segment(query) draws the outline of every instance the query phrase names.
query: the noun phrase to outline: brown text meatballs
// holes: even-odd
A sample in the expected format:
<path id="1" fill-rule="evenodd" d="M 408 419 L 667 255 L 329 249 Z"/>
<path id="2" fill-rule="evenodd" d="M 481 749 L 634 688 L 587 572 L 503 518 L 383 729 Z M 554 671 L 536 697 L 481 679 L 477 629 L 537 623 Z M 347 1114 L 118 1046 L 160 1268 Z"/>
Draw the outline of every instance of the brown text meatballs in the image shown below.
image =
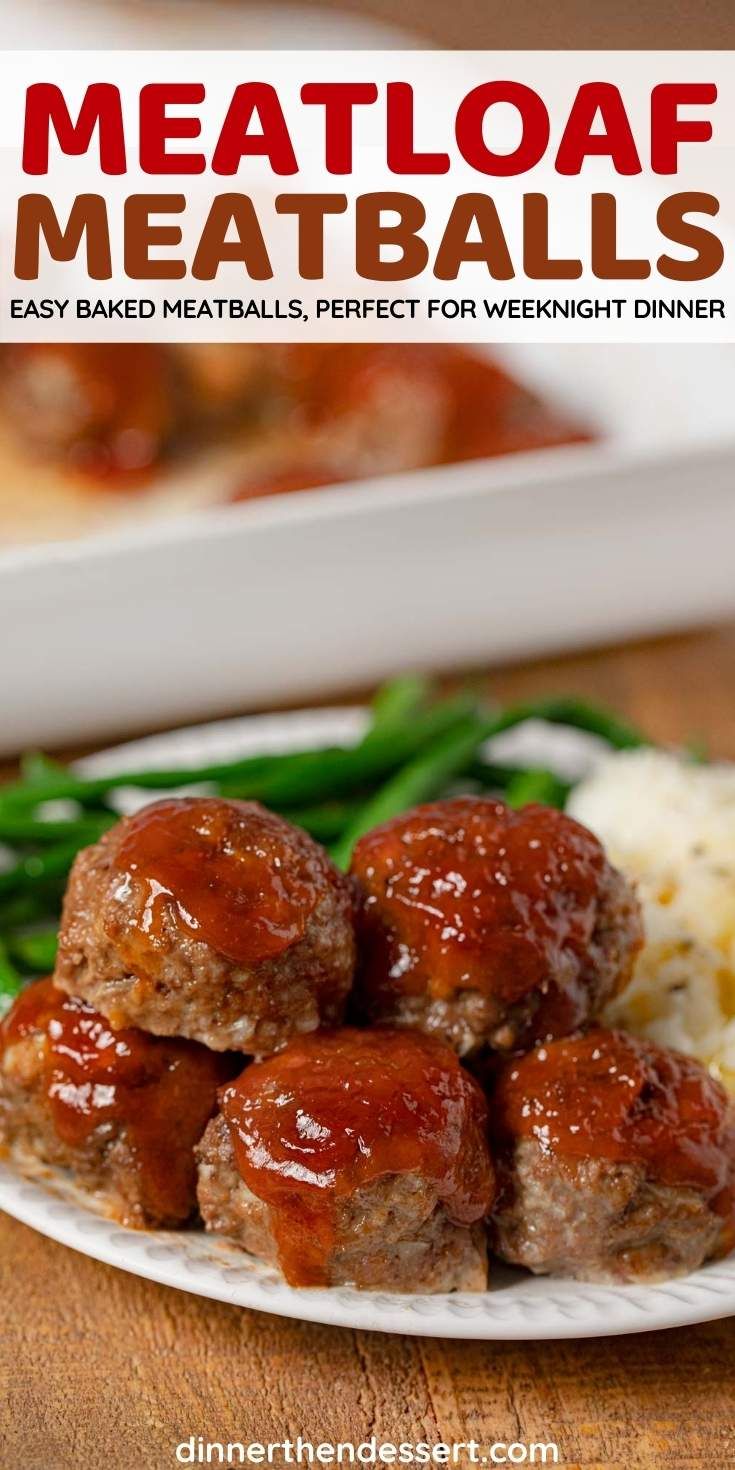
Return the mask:
<path id="1" fill-rule="evenodd" d="M 317 844 L 302 831 L 254 803 L 211 798 L 186 798 L 158 801 L 122 822 L 78 856 L 71 874 L 64 904 L 55 982 L 67 992 L 88 998 L 115 1026 L 136 1025 L 157 1034 L 191 1037 L 216 1049 L 268 1053 L 284 1043 L 291 1035 L 340 1020 L 355 965 L 350 887 Z"/>
<path id="2" fill-rule="evenodd" d="M 735 1244 L 735 1110 L 723 1088 L 695 1060 L 619 1031 L 594 1028 L 587 1034 L 549 1043 L 526 1055 L 500 1064 L 490 1100 L 491 1131 L 500 1164 L 501 1190 L 492 1221 L 492 1244 L 505 1259 L 539 1273 L 551 1272 L 596 1281 L 657 1280 L 694 1270 L 709 1258 L 726 1254 Z"/>
<path id="3" fill-rule="evenodd" d="M 130 1226 L 176 1226 L 185 1222 L 196 1208 L 194 1148 L 215 1108 L 217 1087 L 233 1074 L 233 1058 L 211 1053 L 197 1043 L 156 1039 L 134 1029 L 113 1031 L 107 1021 L 89 1005 L 56 989 L 49 979 L 33 983 L 23 991 L 0 1026 L 0 1143 L 21 1166 L 35 1159 L 69 1168 L 80 1185 L 92 1192 L 110 1215 Z"/>
<path id="4" fill-rule="evenodd" d="M 294 1287 L 346 1284 L 397 1291 L 483 1290 L 487 1282 L 482 1223 L 493 1201 L 494 1177 L 487 1146 L 485 1101 L 477 1084 L 463 1069 L 451 1049 L 435 1039 L 409 1032 L 368 1033 L 349 1028 L 296 1039 L 276 1056 L 252 1065 L 221 1093 L 221 1114 L 210 1123 L 199 1150 L 199 1205 L 208 1229 L 225 1233 L 250 1252 L 277 1264 Z"/>
<path id="5" fill-rule="evenodd" d="M 488 1047 L 503 1051 L 532 1045 L 539 1039 L 566 1034 L 596 1014 L 608 998 L 627 981 L 642 935 L 638 904 L 626 880 L 610 865 L 598 840 L 576 821 L 553 809 L 535 805 L 515 811 L 492 799 L 464 797 L 422 806 L 366 834 L 355 847 L 351 869 L 360 891 L 358 1008 L 367 1020 L 410 1025 L 443 1036 L 463 1055 Z"/>

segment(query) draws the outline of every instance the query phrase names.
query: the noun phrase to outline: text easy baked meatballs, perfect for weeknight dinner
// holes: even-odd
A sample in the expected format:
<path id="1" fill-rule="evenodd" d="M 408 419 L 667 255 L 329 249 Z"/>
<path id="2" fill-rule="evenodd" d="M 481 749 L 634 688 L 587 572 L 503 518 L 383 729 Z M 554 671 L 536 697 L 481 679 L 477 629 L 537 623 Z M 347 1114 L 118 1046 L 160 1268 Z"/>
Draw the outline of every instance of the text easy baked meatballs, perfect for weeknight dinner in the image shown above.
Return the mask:
<path id="1" fill-rule="evenodd" d="M 415 1026 L 445 1037 L 463 1056 L 487 1046 L 501 1051 L 530 1046 L 540 1039 L 568 1033 L 596 1015 L 605 1001 L 627 981 L 641 938 L 640 912 L 634 893 L 622 875 L 611 866 L 598 840 L 580 824 L 556 810 L 532 804 L 516 812 L 495 799 L 464 797 L 422 806 L 369 832 L 355 847 L 351 869 L 360 889 L 358 1003 L 360 1014 L 369 1020 Z"/>
<path id="2" fill-rule="evenodd" d="M 348 1028 L 297 1039 L 276 1056 L 252 1065 L 221 1093 L 221 1112 L 208 1127 L 199 1150 L 199 1206 L 208 1229 L 224 1233 L 255 1255 L 279 1264 L 287 1280 L 296 1287 L 344 1284 L 395 1291 L 483 1290 L 487 1282 L 483 1225 L 494 1196 L 494 1178 L 486 1137 L 486 1106 L 479 1084 L 464 1071 L 452 1050 L 436 1039 L 406 1031 L 363 1032 Z"/>
<path id="3" fill-rule="evenodd" d="M 0 1144 L 21 1167 L 34 1160 L 70 1168 L 78 1183 L 91 1192 L 113 1217 L 130 1226 L 181 1226 L 196 1207 L 194 1148 L 215 1108 L 217 1089 L 233 1072 L 233 1058 L 215 1054 L 194 1042 L 156 1038 L 134 1029 L 115 1031 L 93 1007 L 56 989 L 49 979 L 27 986 L 0 1025 Z"/>
<path id="4" fill-rule="evenodd" d="M 505 1259 L 540 1273 L 550 1272 L 597 1281 L 659 1280 L 694 1270 L 709 1258 L 726 1254 L 735 1244 L 735 1109 L 723 1088 L 693 1059 L 622 1032 L 594 1028 L 585 1035 L 555 1041 L 521 1057 L 500 1063 L 490 1100 L 491 1133 L 499 1161 L 501 1188 L 491 1227 L 494 1246 Z"/>
<path id="5" fill-rule="evenodd" d="M 340 1020 L 354 970 L 354 940 L 350 886 L 309 835 L 255 803 L 211 798 L 185 798 L 156 802 L 121 823 L 77 857 L 64 903 L 55 981 L 67 992 L 87 998 L 117 1026 L 138 1025 L 156 1034 L 187 1036 L 215 1048 L 267 1054 L 292 1035 Z"/>

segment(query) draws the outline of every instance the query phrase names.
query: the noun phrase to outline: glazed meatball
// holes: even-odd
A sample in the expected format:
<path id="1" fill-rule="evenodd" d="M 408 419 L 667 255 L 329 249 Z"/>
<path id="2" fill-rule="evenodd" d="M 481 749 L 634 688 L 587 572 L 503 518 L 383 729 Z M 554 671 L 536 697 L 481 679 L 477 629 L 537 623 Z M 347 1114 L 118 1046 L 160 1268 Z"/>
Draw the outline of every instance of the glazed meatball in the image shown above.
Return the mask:
<path id="1" fill-rule="evenodd" d="M 62 989 L 90 1000 L 115 1026 L 136 1025 L 157 1034 L 188 1036 L 215 1049 L 268 1053 L 297 1033 L 340 1020 L 354 969 L 354 938 L 350 888 L 319 846 L 307 834 L 255 803 L 211 798 L 188 798 L 157 801 L 119 824 L 76 858 L 65 896 L 55 980 Z"/>
<path id="2" fill-rule="evenodd" d="M 209 1124 L 199 1149 L 199 1204 L 207 1229 L 225 1234 L 252 1253 L 279 1266 L 291 1286 L 324 1286 L 351 1283 L 361 1288 L 400 1291 L 483 1290 L 487 1281 L 482 1224 L 493 1201 L 494 1177 L 487 1144 L 485 1102 L 479 1085 L 463 1070 L 454 1053 L 438 1040 L 410 1032 L 363 1032 L 348 1028 L 293 1040 L 278 1056 L 253 1064 L 220 1094 L 222 1113 Z"/>
<path id="3" fill-rule="evenodd" d="M 695 1060 L 622 1032 L 594 1028 L 585 1035 L 555 1041 L 521 1057 L 500 1063 L 490 1100 L 491 1133 L 499 1161 L 501 1187 L 490 1230 L 495 1248 L 506 1260 L 539 1273 L 552 1272 L 587 1280 L 619 1283 L 662 1279 L 693 1270 L 710 1258 L 726 1254 L 735 1244 L 735 1108 L 722 1087 Z"/>
<path id="4" fill-rule="evenodd" d="M 357 984 L 357 1013 L 371 1021 L 414 1026 L 446 1038 L 463 1056 L 487 1047 L 498 1050 L 525 1048 L 542 1039 L 568 1033 L 599 1013 L 600 1008 L 628 979 L 642 936 L 639 906 L 628 883 L 609 863 L 598 840 L 580 824 L 556 810 L 533 804 L 515 812 L 498 801 L 482 798 L 457 798 L 422 806 L 368 833 L 356 845 L 351 870 L 360 891 L 359 941 L 361 958 Z"/>
<path id="5" fill-rule="evenodd" d="M 156 1039 L 133 1029 L 115 1031 L 93 1007 L 56 989 L 49 979 L 27 986 L 0 1025 L 0 1144 L 21 1168 L 37 1161 L 67 1167 L 81 1187 L 92 1192 L 105 1212 L 130 1227 L 183 1225 L 196 1208 L 195 1146 L 216 1106 L 217 1089 L 233 1072 L 233 1058 L 209 1052 L 197 1043 Z"/>

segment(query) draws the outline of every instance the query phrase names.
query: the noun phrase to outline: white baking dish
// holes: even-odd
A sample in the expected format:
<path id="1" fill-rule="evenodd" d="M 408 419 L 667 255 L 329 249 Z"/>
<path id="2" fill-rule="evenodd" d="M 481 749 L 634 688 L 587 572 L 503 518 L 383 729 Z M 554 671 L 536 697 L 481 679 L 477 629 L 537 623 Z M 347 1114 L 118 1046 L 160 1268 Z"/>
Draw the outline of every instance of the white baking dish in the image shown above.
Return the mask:
<path id="1" fill-rule="evenodd" d="M 0 556 L 2 750 L 77 740 L 355 687 L 406 666 L 452 668 L 686 625 L 735 612 L 732 554 L 735 543 L 735 350 L 726 348 L 580 347 L 525 348 L 510 355 L 516 370 L 596 420 L 605 436 L 600 443 L 531 453 L 224 507 L 81 541 L 8 551 Z"/>

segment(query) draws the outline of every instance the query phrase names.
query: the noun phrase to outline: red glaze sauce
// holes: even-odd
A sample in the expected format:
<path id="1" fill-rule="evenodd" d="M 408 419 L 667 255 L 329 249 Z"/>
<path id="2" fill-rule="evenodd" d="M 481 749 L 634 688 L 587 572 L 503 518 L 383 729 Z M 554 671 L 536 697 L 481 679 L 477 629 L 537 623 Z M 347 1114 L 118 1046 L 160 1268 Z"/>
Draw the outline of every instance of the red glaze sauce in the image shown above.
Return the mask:
<path id="1" fill-rule="evenodd" d="M 305 423 L 323 426 L 335 423 L 377 395 L 383 384 L 399 391 L 401 378 L 432 386 L 440 419 L 439 453 L 428 455 L 427 463 L 448 463 L 583 439 L 589 435 L 547 407 L 492 360 L 454 346 L 427 344 L 345 344 L 303 344 L 286 349 L 283 359 L 286 380 Z"/>
<path id="2" fill-rule="evenodd" d="M 499 1066 L 492 1091 L 491 1120 L 493 1134 L 499 1142 L 534 1137 L 545 1155 L 574 1160 L 589 1158 L 641 1164 L 650 1178 L 664 1185 L 692 1187 L 710 1197 L 711 1206 L 728 1219 L 735 1245 L 735 1110 L 724 1088 L 695 1060 L 623 1032 L 594 1028 L 584 1035 L 555 1041 Z"/>
<path id="3" fill-rule="evenodd" d="M 427 381 L 441 390 L 445 349 L 413 344 L 314 343 L 289 345 L 282 351 L 281 368 L 284 384 L 294 408 L 293 420 L 296 425 L 337 426 L 342 419 L 371 400 L 377 388 L 386 383 L 396 386 L 403 380 Z"/>
<path id="4" fill-rule="evenodd" d="M 278 1055 L 252 1065 L 220 1095 L 222 1112 L 230 1128 L 238 1171 L 252 1192 L 271 1207 L 271 1222 L 284 1275 L 293 1286 L 327 1285 L 329 1258 L 337 1243 L 339 1205 L 354 1192 L 386 1175 L 417 1173 L 433 1182 L 451 1220 L 467 1226 L 488 1214 L 494 1194 L 494 1178 L 486 1141 L 486 1108 L 480 1087 L 462 1068 L 452 1051 L 438 1040 L 408 1031 L 365 1032 L 349 1028 L 310 1035 L 291 1043 Z"/>
<path id="5" fill-rule="evenodd" d="M 60 1140 L 71 1148 L 82 1149 L 96 1129 L 107 1129 L 111 1136 L 123 1129 L 139 1172 L 142 1201 L 147 1215 L 157 1221 L 179 1222 L 187 1219 L 195 1207 L 195 1164 L 193 1150 L 215 1108 L 217 1088 L 233 1073 L 233 1056 L 210 1053 L 204 1046 L 184 1040 L 156 1038 L 136 1029 L 112 1030 L 108 1021 L 84 1001 L 62 994 L 49 979 L 35 982 L 22 991 L 0 1026 L 0 1054 L 24 1039 L 39 1041 L 43 1049 L 43 1086 L 54 1129 Z"/>
<path id="6" fill-rule="evenodd" d="M 254 411 L 262 422 L 265 466 L 233 491 L 232 500 L 308 488 L 376 472 L 366 467 L 358 430 L 352 450 L 338 447 L 355 414 L 380 430 L 382 403 L 405 397 L 405 422 L 424 412 L 426 424 L 417 423 L 417 464 L 443 464 L 589 439 L 590 434 L 513 379 L 495 362 L 455 346 L 431 344 L 289 344 L 244 354 L 242 346 L 220 344 L 219 352 L 209 358 L 157 344 L 45 343 L 17 345 L 6 353 L 8 376 L 20 375 L 20 411 L 27 438 L 47 446 L 66 467 L 89 476 L 97 490 L 135 489 L 173 447 L 192 434 L 212 438 L 206 415 L 225 413 L 228 432 L 252 431 Z M 293 463 L 293 438 L 303 441 L 303 460 Z M 393 465 L 379 461 L 380 470 L 406 468 L 399 456 Z M 412 394 L 418 389 L 419 409 L 412 405 Z M 337 463 L 332 463 L 331 448 L 336 447 Z"/>
<path id="7" fill-rule="evenodd" d="M 549 990 L 549 976 L 564 977 L 564 991 L 549 1003 L 556 1005 L 553 1030 L 571 1030 L 587 1016 L 584 980 L 590 943 L 598 917 L 600 889 L 609 867 L 598 839 L 575 821 L 552 809 L 533 804 L 515 812 L 502 803 L 484 798 L 459 798 L 423 806 L 365 835 L 356 846 L 351 868 L 362 889 L 363 991 L 368 1011 L 378 1015 L 397 993 L 443 999 L 469 988 L 495 997 L 508 1006 L 535 989 Z"/>
<path id="8" fill-rule="evenodd" d="M 146 957 L 160 940 L 166 912 L 173 912 L 182 931 L 205 942 L 234 963 L 253 967 L 282 953 L 303 937 L 310 917 L 327 884 L 338 878 L 324 853 L 309 837 L 255 803 L 215 798 L 167 799 L 147 806 L 121 826 L 114 861 L 120 877 L 116 890 L 122 902 L 127 902 L 135 884 L 142 887 L 142 910 L 128 930 L 126 943 L 134 963 L 145 970 Z"/>
<path id="9" fill-rule="evenodd" d="M 446 464 L 590 439 L 590 434 L 541 401 L 494 362 L 457 347 L 429 344 L 301 344 L 278 350 L 285 397 L 292 404 L 286 425 L 300 453 L 294 464 L 292 443 L 287 447 L 285 463 L 279 459 L 238 486 L 231 498 L 241 500 L 272 493 L 288 493 L 398 469 L 425 465 Z M 411 439 L 415 464 L 374 462 L 374 455 L 365 456 L 365 437 L 380 421 L 382 404 L 404 399 L 406 423 L 419 414 L 424 416 Z M 418 388 L 418 406 L 412 396 Z"/>
<path id="10" fill-rule="evenodd" d="M 588 440 L 591 435 L 547 405 L 495 363 L 476 354 L 454 347 L 434 348 L 440 355 L 440 370 L 450 396 L 451 408 L 445 436 L 443 462 L 450 463 Z"/>

